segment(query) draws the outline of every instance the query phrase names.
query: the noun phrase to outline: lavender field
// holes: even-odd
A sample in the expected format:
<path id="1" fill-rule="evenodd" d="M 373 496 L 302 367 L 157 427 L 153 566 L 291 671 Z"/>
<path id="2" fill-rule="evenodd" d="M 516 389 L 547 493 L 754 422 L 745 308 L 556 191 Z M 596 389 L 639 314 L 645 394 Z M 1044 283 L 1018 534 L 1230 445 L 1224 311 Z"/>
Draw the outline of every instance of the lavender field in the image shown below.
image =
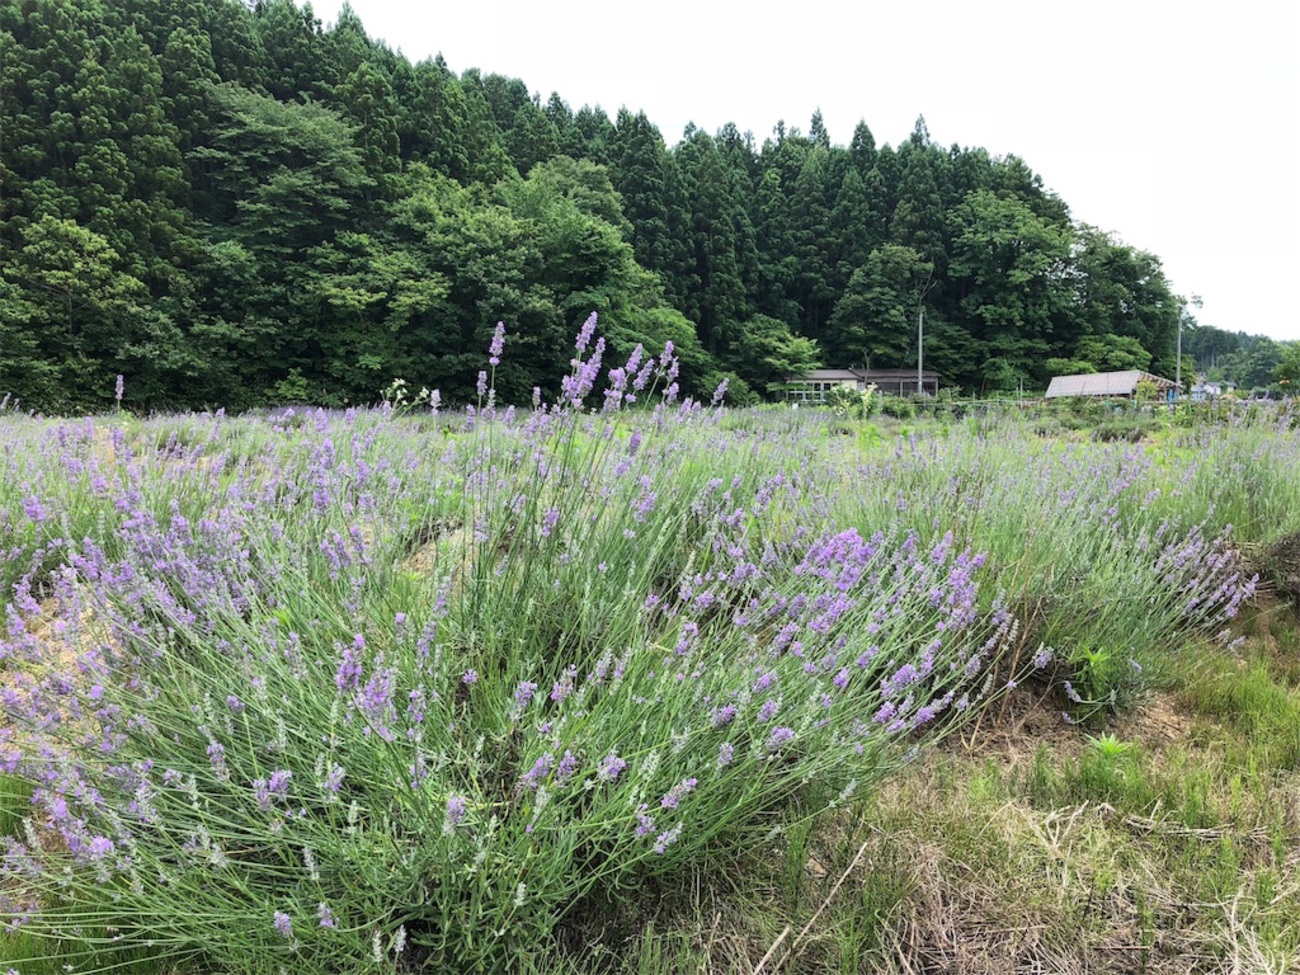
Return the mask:
<path id="1" fill-rule="evenodd" d="M 1239 409 L 1214 418 L 1167 419 L 1143 442 L 1112 444 L 1009 414 L 880 423 L 784 409 L 743 410 L 677 400 L 672 352 L 609 366 L 588 329 L 558 402 L 498 407 L 492 388 L 499 343 L 472 409 L 451 411 L 395 386 L 382 409 L 49 420 L 0 412 L 0 581 L 4 588 L 0 910 L 7 925 L 0 958 L 18 972 L 85 972 L 874 971 L 943 970 L 918 923 L 936 891 L 907 869 L 923 833 L 931 851 L 966 842 L 966 859 L 1024 872 L 1047 871 L 1067 913 L 1081 876 L 1101 891 L 1079 930 L 1040 904 L 1005 923 L 1061 927 L 1063 943 L 1103 942 L 1122 918 L 1150 917 L 1151 937 L 1107 970 L 1157 970 L 1183 948 L 1157 934 L 1193 925 L 1197 965 L 1228 971 L 1243 958 L 1284 965 L 1298 945 L 1297 811 L 1285 803 L 1300 759 L 1299 645 L 1284 626 L 1260 628 L 1261 605 L 1281 605 L 1263 554 L 1300 530 L 1300 437 L 1293 413 Z M 1165 879 L 1222 869 L 1222 910 L 1170 907 L 1126 880 L 1124 853 L 1114 852 L 1110 880 L 1034 860 L 1032 834 L 1087 805 L 1112 811 L 1096 828 L 1170 838 Z M 1203 744 L 1201 765 L 1156 760 L 1125 732 L 1154 696 L 1241 732 L 1231 743 L 1250 759 Z M 1053 723 L 1029 765 L 981 766 L 990 744 L 1022 716 L 1027 691 Z M 1226 868 L 1195 859 L 1238 849 Z M 1009 889 L 990 903 L 1020 905 Z"/>

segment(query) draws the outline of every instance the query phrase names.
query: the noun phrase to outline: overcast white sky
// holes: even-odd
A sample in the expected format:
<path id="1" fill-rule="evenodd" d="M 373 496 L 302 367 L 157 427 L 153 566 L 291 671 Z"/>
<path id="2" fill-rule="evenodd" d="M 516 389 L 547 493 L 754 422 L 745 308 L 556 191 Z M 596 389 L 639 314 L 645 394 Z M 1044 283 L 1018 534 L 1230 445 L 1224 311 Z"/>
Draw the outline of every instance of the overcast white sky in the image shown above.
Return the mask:
<path id="1" fill-rule="evenodd" d="M 600 104 L 612 117 L 621 106 L 644 110 L 672 145 L 689 121 L 712 133 L 729 120 L 761 142 L 779 119 L 806 132 L 812 112 L 820 106 L 833 142 L 846 145 L 858 120 L 865 119 L 879 143 L 899 144 L 922 114 L 935 141 L 1019 155 L 1069 204 L 1076 219 L 1113 231 L 1128 243 L 1160 255 L 1176 292 L 1203 297 L 1202 324 L 1300 340 L 1300 315 L 1292 289 L 1300 278 L 1300 75 L 1300 3 L 1251 0 L 1072 0 L 857 3 L 799 0 L 783 3 L 722 0 L 627 2 L 480 0 L 351 0 L 368 33 L 416 60 L 440 53 L 455 73 L 472 67 L 520 78 L 545 101 L 555 90 L 574 108 Z M 318 0 L 312 8 L 328 25 L 344 0 Z"/>

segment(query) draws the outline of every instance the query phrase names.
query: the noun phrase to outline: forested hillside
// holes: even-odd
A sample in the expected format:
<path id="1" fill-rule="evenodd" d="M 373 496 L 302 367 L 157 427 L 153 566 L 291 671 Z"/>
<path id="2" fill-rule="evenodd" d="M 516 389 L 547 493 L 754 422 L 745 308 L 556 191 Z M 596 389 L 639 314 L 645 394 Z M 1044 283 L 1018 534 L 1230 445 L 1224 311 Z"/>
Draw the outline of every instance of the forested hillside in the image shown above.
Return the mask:
<path id="1" fill-rule="evenodd" d="M 879 144 L 862 122 L 847 147 L 832 145 L 819 113 L 805 132 L 780 123 L 762 143 L 728 125 L 714 135 L 692 128 L 671 148 L 644 113 L 570 107 L 559 94 L 542 103 L 521 80 L 470 70 L 458 77 L 439 58 L 414 64 L 369 37 L 351 10 L 326 30 L 309 9 L 278 0 L 9 0 L 0 12 L 0 389 L 41 410 L 80 409 L 112 401 L 114 375 L 127 376 L 127 404 L 142 407 L 251 406 L 268 402 L 371 403 L 394 377 L 441 390 L 446 401 L 470 398 L 495 322 L 504 320 L 511 338 L 496 384 L 503 399 L 526 400 L 535 386 L 554 391 L 570 357 L 572 332 L 594 308 L 615 355 L 674 341 L 688 391 L 708 389 L 727 374 L 735 397 L 772 394 L 786 372 L 811 365 L 894 367 L 915 363 L 917 308 L 926 312 L 926 364 L 971 392 L 1041 386 L 1052 371 L 1141 367 L 1171 375 L 1182 300 L 1171 293 L 1157 258 L 1072 219 L 1068 208 L 1021 159 L 932 142 L 922 120 L 900 145 Z"/>

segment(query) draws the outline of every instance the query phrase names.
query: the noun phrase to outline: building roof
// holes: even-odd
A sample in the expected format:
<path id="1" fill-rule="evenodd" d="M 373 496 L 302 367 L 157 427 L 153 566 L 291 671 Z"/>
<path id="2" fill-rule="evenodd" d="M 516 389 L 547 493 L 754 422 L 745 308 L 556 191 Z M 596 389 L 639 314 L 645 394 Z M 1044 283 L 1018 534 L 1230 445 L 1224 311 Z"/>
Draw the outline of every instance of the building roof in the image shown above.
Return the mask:
<path id="1" fill-rule="evenodd" d="M 879 380 L 896 381 L 900 379 L 915 381 L 918 372 L 914 369 L 853 369 L 817 369 L 791 377 L 791 381 L 860 381 L 871 382 Z M 927 370 L 922 373 L 924 380 L 937 380 L 940 374 Z"/>
<path id="2" fill-rule="evenodd" d="M 861 378 L 869 382 L 879 380 L 891 381 L 902 380 L 908 380 L 915 381 L 917 377 L 917 369 L 858 369 L 852 370 Z M 924 380 L 939 379 L 939 373 L 928 370 L 923 370 L 921 375 Z"/>
<path id="3" fill-rule="evenodd" d="M 1061 376 L 1051 379 L 1045 398 L 1077 396 L 1127 396 L 1135 394 L 1138 383 L 1144 381 L 1151 382 L 1158 388 L 1171 388 L 1176 384 L 1167 379 L 1140 370 Z"/>
<path id="4" fill-rule="evenodd" d="M 819 381 L 855 381 L 860 378 L 857 371 L 849 369 L 817 369 L 792 377 L 796 380 Z"/>

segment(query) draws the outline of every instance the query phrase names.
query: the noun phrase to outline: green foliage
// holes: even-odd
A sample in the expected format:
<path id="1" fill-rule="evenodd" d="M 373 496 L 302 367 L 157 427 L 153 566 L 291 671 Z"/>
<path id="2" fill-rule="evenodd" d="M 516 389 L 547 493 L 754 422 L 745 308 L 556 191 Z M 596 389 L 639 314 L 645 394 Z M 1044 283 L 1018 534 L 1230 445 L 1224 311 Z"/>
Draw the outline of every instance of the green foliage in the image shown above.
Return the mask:
<path id="1" fill-rule="evenodd" d="M 881 396 L 880 401 L 880 410 L 883 415 L 896 419 L 905 420 L 915 419 L 916 413 L 916 406 L 910 398 L 893 396 Z"/>
<path id="2" fill-rule="evenodd" d="M 1096 373 L 1098 369 L 1092 362 L 1079 359 L 1053 357 L 1045 360 L 1044 367 L 1049 376 L 1075 375 Z"/>
<path id="3" fill-rule="evenodd" d="M 843 295 L 835 305 L 831 318 L 828 342 L 840 361 L 853 364 L 862 363 L 881 368 L 899 367 L 915 356 L 916 320 L 921 297 L 934 267 L 911 248 L 892 244 L 886 244 L 872 251 L 865 264 L 853 272 Z"/>
<path id="4" fill-rule="evenodd" d="M 1160 428 L 1158 422 L 1150 416 L 1126 416 L 1106 420 L 1097 424 L 1093 429 L 1091 435 L 1092 439 L 1099 442 L 1125 442 L 1136 443 L 1153 434 Z"/>
<path id="5" fill-rule="evenodd" d="M 760 314 L 742 325 L 733 358 L 738 373 L 768 396 L 774 396 L 791 376 L 798 376 L 821 366 L 820 352 L 816 341 L 796 335 L 785 322 Z"/>
<path id="6" fill-rule="evenodd" d="M 850 385 L 838 385 L 827 391 L 825 398 L 825 406 L 838 416 L 845 416 L 864 420 L 877 410 L 881 398 L 874 389 L 859 391 Z"/>
<path id="7" fill-rule="evenodd" d="M 1078 359 L 1089 363 L 1094 367 L 1091 371 L 1112 371 L 1145 370 L 1150 366 L 1152 356 L 1137 339 L 1127 336 L 1107 335 L 1105 336 L 1091 336 L 1081 340 L 1076 348 L 1075 354 Z"/>
<path id="8" fill-rule="evenodd" d="M 373 400 L 376 376 L 402 374 L 439 387 L 451 402 L 471 399 L 484 323 L 502 319 L 535 358 L 502 375 L 501 396 L 526 403 L 534 385 L 554 392 L 567 367 L 565 335 L 593 309 L 626 333 L 662 332 L 669 311 L 693 330 L 683 387 L 697 394 L 709 374 L 734 373 L 760 397 L 777 397 L 785 375 L 813 364 L 896 367 L 915 361 L 917 311 L 925 309 L 925 361 L 951 384 L 979 394 L 1041 386 L 1051 372 L 1141 368 L 1174 375 L 1173 340 L 1180 320 L 1195 360 L 1250 388 L 1270 385 L 1282 363 L 1279 344 L 1199 326 L 1170 289 L 1158 259 L 1093 228 L 1071 223 L 1068 208 L 1021 159 L 935 143 L 922 120 L 899 146 L 880 145 L 862 122 L 847 147 L 831 144 L 825 119 L 815 112 L 806 135 L 781 123 L 762 145 L 729 123 L 711 135 L 692 126 L 670 147 L 643 112 L 571 109 L 558 92 L 543 102 L 523 80 L 472 68 L 457 77 L 439 57 L 414 64 L 368 33 L 346 5 L 332 26 L 290 0 L 60 3 L 28 0 L 0 8 L 0 196 L 7 233 L 0 235 L 0 388 L 35 409 L 77 411 L 104 407 L 105 378 L 127 373 L 135 406 L 256 406 L 292 375 L 302 376 L 312 401 L 335 406 Z"/>
<path id="9" fill-rule="evenodd" d="M 1273 376 L 1280 385 L 1295 387 L 1300 385 L 1300 342 L 1285 343 L 1280 360 L 1273 370 Z"/>

